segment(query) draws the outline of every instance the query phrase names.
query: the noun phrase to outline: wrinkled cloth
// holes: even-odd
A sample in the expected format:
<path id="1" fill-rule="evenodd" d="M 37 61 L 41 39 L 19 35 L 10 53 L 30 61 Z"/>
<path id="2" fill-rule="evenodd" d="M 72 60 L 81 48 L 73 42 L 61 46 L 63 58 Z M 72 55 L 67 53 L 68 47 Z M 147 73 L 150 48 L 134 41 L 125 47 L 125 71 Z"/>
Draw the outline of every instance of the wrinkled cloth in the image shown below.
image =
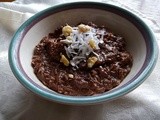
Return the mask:
<path id="1" fill-rule="evenodd" d="M 52 102 L 44 99 L 37 96 L 27 89 L 22 86 L 14 76 L 11 71 L 9 66 L 8 59 L 8 50 L 9 44 L 12 38 L 14 33 L 21 24 L 25 21 L 31 16 L 39 11 L 54 5 L 59 4 L 66 2 L 73 2 L 73 0 L 17 0 L 10 3 L 0 3 L 0 120 L 160 120 L 160 93 L 159 95 L 160 88 L 160 76 L 159 72 L 160 68 L 160 56 L 155 68 L 151 74 L 142 85 L 141 85 L 133 91 L 126 95 L 113 101 L 91 106 L 77 106 L 65 105 Z M 93 0 L 95 1 L 107 3 L 116 5 L 124 8 L 136 14 L 142 18 L 150 27 L 153 31 L 156 37 L 158 44 L 160 48 L 160 0 L 124 0 L 126 1 L 118 0 Z"/>

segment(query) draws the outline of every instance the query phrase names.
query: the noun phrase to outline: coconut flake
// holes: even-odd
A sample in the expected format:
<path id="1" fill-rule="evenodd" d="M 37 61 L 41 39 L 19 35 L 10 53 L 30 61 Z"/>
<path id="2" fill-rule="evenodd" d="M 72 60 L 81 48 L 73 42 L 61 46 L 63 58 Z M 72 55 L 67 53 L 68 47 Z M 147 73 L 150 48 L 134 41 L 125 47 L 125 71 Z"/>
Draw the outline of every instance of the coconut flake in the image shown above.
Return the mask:
<path id="1" fill-rule="evenodd" d="M 97 36 L 97 30 L 94 28 L 90 26 L 90 30 L 89 30 L 86 32 L 79 32 L 79 31 L 78 27 L 72 27 L 72 32 L 69 37 L 70 39 L 69 41 L 66 37 L 66 39 L 59 41 L 64 43 L 68 46 L 65 46 L 65 50 L 68 57 L 68 58 L 72 58 L 70 60 L 70 64 L 75 67 L 78 67 L 78 64 L 82 61 L 87 59 L 87 55 L 88 56 L 92 53 L 98 57 L 96 58 L 99 58 L 98 54 L 94 52 L 94 49 L 100 49 L 98 45 L 100 44 L 98 43 L 103 43 L 103 37 L 105 32 L 102 28 L 102 30 L 98 30 L 98 34 L 102 35 L 101 36 L 100 40 Z M 94 41 L 96 48 L 93 49 L 89 44 L 89 42 L 91 39 L 94 40 Z"/>

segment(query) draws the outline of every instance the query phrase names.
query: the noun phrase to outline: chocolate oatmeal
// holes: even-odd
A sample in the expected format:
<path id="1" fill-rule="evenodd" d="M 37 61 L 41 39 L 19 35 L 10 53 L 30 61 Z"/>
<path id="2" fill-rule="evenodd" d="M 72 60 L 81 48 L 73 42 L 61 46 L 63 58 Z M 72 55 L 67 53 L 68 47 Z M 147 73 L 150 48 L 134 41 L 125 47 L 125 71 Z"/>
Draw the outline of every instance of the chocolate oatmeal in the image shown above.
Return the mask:
<path id="1" fill-rule="evenodd" d="M 67 25 L 63 27 L 56 29 L 54 33 L 50 33 L 41 40 L 39 44 L 35 47 L 31 64 L 34 70 L 34 72 L 37 77 L 44 85 L 53 90 L 61 94 L 69 95 L 74 96 L 88 96 L 102 93 L 110 90 L 114 88 L 120 84 L 130 71 L 132 66 L 132 57 L 126 49 L 126 43 L 124 38 L 109 31 L 106 27 L 102 26 L 98 26 L 92 23 L 88 23 L 87 25 L 83 24 L 80 24 L 74 27 Z"/>

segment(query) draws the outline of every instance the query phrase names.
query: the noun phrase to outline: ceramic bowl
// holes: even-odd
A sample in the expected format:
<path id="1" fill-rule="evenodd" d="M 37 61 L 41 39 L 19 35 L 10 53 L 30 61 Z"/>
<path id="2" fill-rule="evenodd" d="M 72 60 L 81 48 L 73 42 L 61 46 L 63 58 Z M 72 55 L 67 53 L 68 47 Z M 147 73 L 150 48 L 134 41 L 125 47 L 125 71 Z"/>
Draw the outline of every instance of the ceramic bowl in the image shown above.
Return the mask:
<path id="1" fill-rule="evenodd" d="M 111 100 L 115 99 L 126 94 L 130 92 L 140 85 L 150 74 L 154 67 L 157 59 L 158 53 L 158 49 L 156 41 L 154 35 L 150 29 L 139 17 L 128 11 L 119 7 L 112 5 L 94 2 L 78 2 L 74 3 L 68 3 L 55 6 L 51 7 L 40 12 L 36 14 L 30 18 L 22 25 L 20 27 L 15 34 L 10 44 L 9 51 L 9 63 L 12 70 L 16 78 L 27 88 L 38 95 L 50 100 L 53 101 L 66 104 L 83 105 L 93 104 Z M 41 39 L 49 33 L 52 32 L 57 28 L 67 23 L 73 26 L 81 22 L 88 22 L 91 21 L 99 25 L 104 25 L 110 29 L 113 32 L 122 36 L 126 39 L 127 45 L 127 50 L 132 54 L 133 58 L 133 66 L 130 73 L 128 75 L 119 86 L 105 93 L 93 96 L 69 96 L 60 94 L 53 91 L 48 88 L 41 83 L 37 78 L 33 72 L 33 68 L 31 66 L 31 61 L 34 47 L 39 43 Z"/>

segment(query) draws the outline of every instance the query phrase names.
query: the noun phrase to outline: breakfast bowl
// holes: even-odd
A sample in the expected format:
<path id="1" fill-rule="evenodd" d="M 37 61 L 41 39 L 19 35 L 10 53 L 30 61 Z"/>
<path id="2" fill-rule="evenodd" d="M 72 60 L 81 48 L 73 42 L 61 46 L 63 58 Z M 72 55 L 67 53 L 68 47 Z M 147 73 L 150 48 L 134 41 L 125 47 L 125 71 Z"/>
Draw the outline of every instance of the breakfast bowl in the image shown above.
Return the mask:
<path id="1" fill-rule="evenodd" d="M 19 82 L 34 93 L 42 97 L 52 101 L 65 104 L 80 105 L 86 105 L 99 103 L 113 100 L 126 94 L 130 92 L 136 88 L 144 81 L 145 81 L 152 71 L 156 63 L 158 54 L 158 49 L 156 41 L 154 35 L 150 29 L 139 17 L 132 13 L 122 8 L 113 5 L 101 3 L 93 2 L 77 2 L 73 3 L 67 3 L 51 7 L 40 12 L 36 14 L 30 18 L 24 23 L 20 27 L 16 32 L 10 44 L 9 51 L 9 63 L 12 71 L 15 76 L 19 81 Z M 110 90 L 103 93 L 89 96 L 76 96 L 64 95 L 56 92 L 50 89 L 43 84 L 36 76 L 31 65 L 33 53 L 35 46 L 41 41 L 44 36 L 48 35 L 48 33 L 52 33 L 58 28 L 66 24 L 74 26 L 80 23 L 86 23 L 88 22 L 92 22 L 100 26 L 104 25 L 108 28 L 113 32 L 125 38 L 126 42 L 126 48 L 132 56 L 133 62 L 131 70 L 121 83 L 116 87 Z"/>

